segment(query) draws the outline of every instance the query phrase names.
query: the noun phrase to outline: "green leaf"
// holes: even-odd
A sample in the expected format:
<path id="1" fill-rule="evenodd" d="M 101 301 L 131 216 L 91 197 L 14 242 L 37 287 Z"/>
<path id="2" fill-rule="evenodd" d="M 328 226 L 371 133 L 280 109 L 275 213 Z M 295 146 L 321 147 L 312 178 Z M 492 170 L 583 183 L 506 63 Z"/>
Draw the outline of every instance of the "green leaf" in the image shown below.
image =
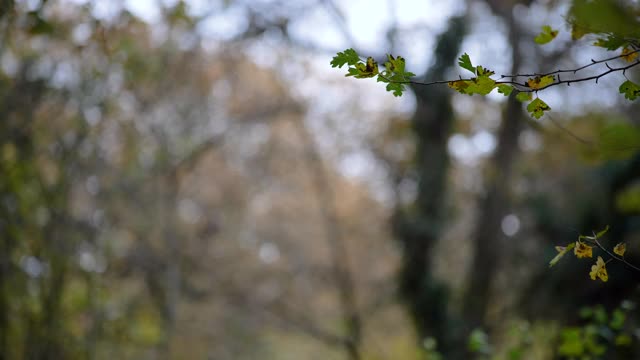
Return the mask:
<path id="1" fill-rule="evenodd" d="M 474 78 L 469 81 L 469 85 L 466 89 L 466 93 L 470 95 L 476 94 L 485 95 L 489 94 L 495 87 L 495 81 L 487 76 L 479 76 L 481 77 Z"/>
<path id="2" fill-rule="evenodd" d="M 594 309 L 594 318 L 595 322 L 599 324 L 603 324 L 607 322 L 608 320 L 608 316 L 606 311 L 602 305 L 597 305 Z"/>
<path id="3" fill-rule="evenodd" d="M 617 124 L 612 124 L 603 129 L 600 134 L 600 149 L 603 157 L 609 159 L 624 159 L 630 157 L 640 149 L 640 128 L 630 124 L 621 123 Z"/>
<path id="4" fill-rule="evenodd" d="M 388 75 L 388 72 L 386 71 L 384 71 L 380 74 L 379 74 L 376 81 L 378 82 L 389 83 L 389 81 L 386 76 Z"/>
<path id="5" fill-rule="evenodd" d="M 633 2 L 623 1 L 601 0 L 572 0 L 568 15 L 568 22 L 589 30 L 590 33 L 599 34 L 610 34 L 619 38 L 638 38 L 640 35 L 640 23 L 634 10 Z"/>
<path id="6" fill-rule="evenodd" d="M 625 214 L 635 214 L 640 213 L 640 183 L 626 187 L 622 190 L 618 191 L 615 198 L 615 203 L 617 210 Z"/>
<path id="7" fill-rule="evenodd" d="M 508 359 L 511 360 L 519 360 L 523 358 L 525 353 L 523 349 L 519 348 L 513 348 L 508 351 Z"/>
<path id="8" fill-rule="evenodd" d="M 358 62 L 355 67 L 349 67 L 347 76 L 353 76 L 360 79 L 363 78 L 368 78 L 373 77 L 378 74 L 378 65 L 372 57 L 368 57 L 366 64 L 362 62 Z"/>
<path id="9" fill-rule="evenodd" d="M 28 30 L 30 34 L 35 35 L 41 35 L 50 34 L 54 32 L 54 26 L 49 22 L 42 18 L 37 11 L 30 11 L 29 14 L 29 19 L 31 23 Z"/>
<path id="10" fill-rule="evenodd" d="M 513 87 L 509 85 L 504 85 L 504 84 L 498 86 L 498 92 L 504 94 L 504 96 L 508 96 L 512 93 L 513 89 Z"/>
<path id="11" fill-rule="evenodd" d="M 585 35 L 591 32 L 587 29 L 581 26 L 574 23 L 572 23 L 571 26 L 571 36 L 573 41 L 577 40 L 581 38 Z"/>
<path id="12" fill-rule="evenodd" d="M 405 91 L 405 87 L 403 84 L 399 83 L 388 83 L 386 87 L 386 90 L 394 93 L 392 94 L 397 97 L 402 96 L 404 89 Z"/>
<path id="13" fill-rule="evenodd" d="M 405 69 L 405 61 L 403 57 L 399 56 L 395 59 L 393 55 L 389 54 L 387 56 L 389 61 L 385 62 L 385 66 L 388 71 L 395 73 L 404 73 Z"/>
<path id="14" fill-rule="evenodd" d="M 620 85 L 619 90 L 620 93 L 624 94 L 626 98 L 633 101 L 633 100 L 637 99 L 640 95 L 640 86 L 634 83 L 629 80 L 626 81 Z"/>
<path id="15" fill-rule="evenodd" d="M 338 67 L 340 68 L 346 64 L 350 65 L 354 65 L 361 61 L 360 60 L 359 56 L 355 50 L 350 48 L 342 52 L 338 52 L 336 56 L 335 55 L 330 63 L 333 68 Z"/>
<path id="16" fill-rule="evenodd" d="M 405 70 L 405 59 L 400 56 L 395 57 L 391 54 L 387 54 L 389 61 L 385 62 L 385 67 L 388 71 L 390 76 L 393 78 L 395 77 L 397 79 L 394 81 L 406 81 L 408 78 L 416 76 L 414 73 Z"/>
<path id="17" fill-rule="evenodd" d="M 553 267 L 564 255 L 575 247 L 575 242 L 569 244 L 565 247 L 556 247 L 557 251 L 558 249 L 558 253 L 549 263 L 549 267 Z"/>
<path id="18" fill-rule="evenodd" d="M 598 239 L 602 237 L 603 235 L 607 233 L 609 229 L 609 225 L 608 225 L 604 228 L 606 229 L 601 230 L 600 232 L 596 233 L 595 238 Z"/>
<path id="19" fill-rule="evenodd" d="M 348 72 L 345 76 L 347 77 L 350 76 L 358 76 L 360 74 L 360 70 L 354 67 L 350 67 L 349 69 L 348 67 Z"/>
<path id="20" fill-rule="evenodd" d="M 567 327 L 562 330 L 561 335 L 561 342 L 558 349 L 559 354 L 564 356 L 571 357 L 580 356 L 584 354 L 585 350 L 583 342 L 583 336 L 582 329 L 578 327 Z"/>
<path id="21" fill-rule="evenodd" d="M 527 107 L 527 110 L 531 115 L 537 119 L 538 119 L 544 115 L 544 112 L 550 110 L 550 107 L 543 101 L 539 98 L 535 98 Z"/>
<path id="22" fill-rule="evenodd" d="M 620 334 L 615 338 L 614 343 L 618 346 L 627 346 L 631 345 L 632 342 L 632 338 L 627 334 Z"/>
<path id="23" fill-rule="evenodd" d="M 516 96 L 516 99 L 521 102 L 524 102 L 529 101 L 532 99 L 532 95 L 531 92 L 518 92 Z"/>
<path id="24" fill-rule="evenodd" d="M 579 316 L 583 319 L 589 319 L 593 314 L 593 309 L 590 307 L 582 307 L 579 312 Z"/>
<path id="25" fill-rule="evenodd" d="M 610 35 L 605 38 L 600 38 L 596 40 L 593 44 L 595 46 L 606 48 L 607 50 L 612 51 L 616 50 L 621 47 L 628 45 L 629 42 L 623 38 L 616 37 L 612 35 Z"/>
<path id="26" fill-rule="evenodd" d="M 612 329 L 617 330 L 621 329 L 623 326 L 625 322 L 626 318 L 626 314 L 620 309 L 615 309 L 612 314 L 612 317 L 610 322 L 609 325 Z"/>
<path id="27" fill-rule="evenodd" d="M 400 56 L 395 57 L 390 54 L 387 55 L 388 61 L 384 63 L 386 70 L 378 77 L 377 81 L 387 83 L 386 89 L 394 94 L 394 96 L 401 96 L 405 90 L 405 84 L 409 82 L 409 79 L 415 75 L 414 73 L 405 71 L 405 60 Z"/>
<path id="28" fill-rule="evenodd" d="M 478 328 L 473 330 L 469 336 L 467 345 L 469 350 L 474 353 L 487 354 L 491 353 L 491 346 L 489 342 L 489 338 L 486 332 Z"/>
<path id="29" fill-rule="evenodd" d="M 542 32 L 535 37 L 534 40 L 537 44 L 541 45 L 546 44 L 552 41 L 558 34 L 558 30 L 556 30 L 552 29 L 549 25 L 546 25 L 542 26 Z"/>
<path id="30" fill-rule="evenodd" d="M 470 80 L 455 80 L 457 81 L 452 81 L 448 82 L 448 86 L 453 89 L 463 94 L 467 94 L 466 90 L 471 82 Z"/>
<path id="31" fill-rule="evenodd" d="M 479 77 L 486 76 L 488 77 L 495 74 L 495 72 L 481 66 L 477 66 L 476 68 L 476 72 L 478 76 Z"/>
<path id="32" fill-rule="evenodd" d="M 475 69 L 471 62 L 469 57 L 467 53 L 464 53 L 464 54 L 460 56 L 458 64 L 461 67 L 475 74 Z"/>

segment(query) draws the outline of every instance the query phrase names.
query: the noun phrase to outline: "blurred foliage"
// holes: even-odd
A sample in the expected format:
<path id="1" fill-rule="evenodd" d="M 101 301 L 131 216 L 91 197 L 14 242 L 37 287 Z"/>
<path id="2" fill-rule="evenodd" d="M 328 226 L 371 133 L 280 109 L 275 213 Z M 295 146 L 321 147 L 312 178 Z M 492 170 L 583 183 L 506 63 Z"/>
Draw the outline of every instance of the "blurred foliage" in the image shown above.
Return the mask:
<path id="1" fill-rule="evenodd" d="M 629 311 L 634 310 L 635 306 L 633 302 L 624 300 L 621 305 L 609 313 L 600 305 L 592 307 L 583 307 L 579 313 L 585 324 L 581 326 L 567 327 L 561 330 L 558 354 L 570 359 L 591 359 L 600 358 L 607 353 L 616 355 L 612 358 L 625 358 L 625 350 L 632 346 L 634 326 L 625 326 Z"/>
<path id="2" fill-rule="evenodd" d="M 377 77 L 395 96 L 412 93 L 417 103 L 413 119 L 353 105 L 363 95 L 340 82 L 341 97 L 350 101 L 344 114 L 322 114 L 321 124 L 314 123 L 314 103 L 305 103 L 279 70 L 309 71 L 290 54 L 270 69 L 251 62 L 256 43 L 276 38 L 284 45 L 295 42 L 287 24 L 294 17 L 304 18 L 297 2 L 222 2 L 211 11 L 217 16 L 230 8 L 246 18 L 246 26 L 229 40 L 202 40 L 203 15 L 195 15 L 188 1 L 161 2 L 158 20 L 149 24 L 125 9 L 101 16 L 97 8 L 110 2 L 28 1 L 0 0 L 0 359 L 158 359 L 165 358 L 268 359 L 329 358 L 374 359 L 448 359 L 473 354 L 482 358 L 535 359 L 557 356 L 631 358 L 637 354 L 637 317 L 629 303 L 617 304 L 635 291 L 636 278 L 624 268 L 611 268 L 608 284 L 589 280 L 577 262 L 562 261 L 549 273 L 544 259 L 553 258 L 553 246 L 610 223 L 611 246 L 625 243 L 626 258 L 638 260 L 638 152 L 640 147 L 636 107 L 615 103 L 621 113 L 562 118 L 565 130 L 537 122 L 512 136 L 523 156 L 505 161 L 519 176 L 497 188 L 506 194 L 492 211 L 518 214 L 522 224 L 516 241 L 502 241 L 490 266 L 497 271 L 486 315 L 488 326 L 469 331 L 456 278 L 484 269 L 469 264 L 471 225 L 486 208 L 472 209 L 471 203 L 483 204 L 487 184 L 503 176 L 481 155 L 471 166 L 451 156 L 454 137 L 496 132 L 497 121 L 505 103 L 464 98 L 471 105 L 463 112 L 456 93 L 410 87 L 403 57 L 393 56 L 360 59 L 353 48 L 337 54 L 330 65 L 350 67 L 349 75 L 360 78 Z M 550 107 L 537 97 L 491 80 L 492 70 L 472 64 L 469 54 L 459 54 L 468 18 L 455 18 L 439 39 L 434 63 L 426 78 L 441 76 L 456 62 L 475 77 L 448 84 L 463 95 L 486 94 L 495 88 L 502 94 L 529 103 L 526 109 L 540 119 Z M 576 38 L 585 37 L 633 62 L 638 16 L 617 5 L 600 1 L 574 1 L 568 15 Z M 377 115 L 388 127 L 386 132 L 371 125 L 372 146 L 361 146 L 373 160 L 354 161 L 382 171 L 374 191 L 335 170 L 343 149 L 330 145 L 341 126 L 357 128 Z M 550 75 L 525 78 L 531 90 L 547 87 L 559 79 Z M 638 97 L 632 71 L 619 90 L 629 100 Z M 501 234 L 500 225 L 478 224 L 476 233 Z M 538 42 L 552 41 L 556 30 L 544 28 Z M 622 17 L 614 30 L 602 31 L 607 19 Z M 567 141 L 577 133 L 589 140 Z M 274 59 L 284 55 L 270 45 Z M 327 93 L 312 93 L 319 103 Z M 531 60 L 545 59 L 536 49 Z M 573 310 L 585 305 L 578 320 Z M 559 251 L 575 251 L 574 242 Z M 386 223 L 393 211 L 392 230 Z M 392 231 L 401 242 L 390 241 Z"/>

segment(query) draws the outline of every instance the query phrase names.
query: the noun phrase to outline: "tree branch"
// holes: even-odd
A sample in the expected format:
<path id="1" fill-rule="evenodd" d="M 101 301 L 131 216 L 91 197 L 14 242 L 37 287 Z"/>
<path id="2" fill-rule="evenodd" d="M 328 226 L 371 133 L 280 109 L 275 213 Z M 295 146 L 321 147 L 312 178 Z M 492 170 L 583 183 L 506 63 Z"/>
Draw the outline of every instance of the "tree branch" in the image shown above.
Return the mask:
<path id="1" fill-rule="evenodd" d="M 512 85 L 520 92 L 538 92 L 557 85 L 566 84 L 569 86 L 573 83 L 595 80 L 596 84 L 600 78 L 612 73 L 622 71 L 623 75 L 627 70 L 640 64 L 640 60 L 637 60 L 633 63 L 626 66 L 618 67 L 611 67 L 607 62 L 618 59 L 634 54 L 639 53 L 640 49 L 621 55 L 619 55 L 605 59 L 599 60 L 594 60 L 589 64 L 584 65 L 575 69 L 567 70 L 557 70 L 552 72 L 544 73 L 505 75 L 501 75 L 501 79 L 507 78 L 516 79 L 520 77 L 541 77 L 555 75 L 559 77 L 552 83 L 536 89 L 530 88 L 526 82 L 520 82 L 513 80 L 495 81 L 495 85 Z M 608 70 L 599 74 L 581 78 L 577 78 L 566 80 L 560 79 L 560 74 L 565 73 L 576 73 L 582 70 L 597 64 L 605 64 Z M 411 80 L 401 81 L 394 81 L 380 74 L 379 76 L 391 83 L 408 84 L 415 85 L 428 86 L 440 84 L 448 84 L 452 82 L 465 81 L 472 81 L 477 78 L 461 78 L 454 80 L 441 80 L 425 82 Z"/>

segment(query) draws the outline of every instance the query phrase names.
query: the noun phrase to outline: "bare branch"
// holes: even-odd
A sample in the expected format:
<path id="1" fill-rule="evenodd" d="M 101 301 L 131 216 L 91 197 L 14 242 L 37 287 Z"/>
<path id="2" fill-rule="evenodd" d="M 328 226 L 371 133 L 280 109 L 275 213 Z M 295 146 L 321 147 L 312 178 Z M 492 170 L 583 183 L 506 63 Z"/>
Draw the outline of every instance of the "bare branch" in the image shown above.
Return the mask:
<path id="1" fill-rule="evenodd" d="M 501 75 L 501 78 L 506 78 L 529 77 L 540 77 L 564 73 L 571 73 L 576 74 L 577 72 L 592 66 L 614 60 L 623 58 L 623 57 L 631 55 L 640 51 L 640 49 L 626 54 L 622 54 L 618 55 L 608 58 L 600 60 L 595 60 L 591 59 L 591 63 L 582 66 L 575 69 L 563 70 L 557 70 L 552 72 L 544 73 L 523 74 L 509 75 Z"/>

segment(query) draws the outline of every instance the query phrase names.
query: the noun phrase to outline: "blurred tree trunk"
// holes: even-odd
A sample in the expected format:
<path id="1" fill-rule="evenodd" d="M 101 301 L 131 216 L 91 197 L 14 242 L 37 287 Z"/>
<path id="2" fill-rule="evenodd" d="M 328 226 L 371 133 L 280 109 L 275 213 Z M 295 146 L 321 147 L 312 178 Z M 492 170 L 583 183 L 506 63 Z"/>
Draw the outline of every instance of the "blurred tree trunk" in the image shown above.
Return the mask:
<path id="1" fill-rule="evenodd" d="M 176 232 L 177 223 L 178 195 L 179 186 L 178 175 L 178 166 L 170 166 L 170 147 L 167 143 L 166 135 L 162 133 L 158 135 L 161 146 L 158 155 L 160 164 L 154 182 L 156 198 L 154 219 L 153 224 L 158 224 L 153 235 L 162 249 L 159 253 L 160 259 L 155 260 L 160 264 L 161 273 L 148 273 L 147 277 L 150 288 L 156 287 L 154 296 L 159 308 L 162 319 L 164 335 L 158 347 L 159 357 L 168 359 L 172 357 L 172 341 L 175 334 L 177 315 L 177 309 L 180 301 L 181 285 L 181 251 L 178 236 Z"/>
<path id="2" fill-rule="evenodd" d="M 339 296 L 343 320 L 346 325 L 346 333 L 340 342 L 349 359 L 354 360 L 361 359 L 360 347 L 361 343 L 362 321 L 357 303 L 355 283 L 349 265 L 349 256 L 345 242 L 346 238 L 338 219 L 335 195 L 328 172 L 325 168 L 322 159 L 314 142 L 301 120 L 293 122 L 299 138 L 303 140 L 306 162 L 312 175 L 314 189 L 317 195 L 322 221 L 331 258 L 333 277 Z"/>
<path id="3" fill-rule="evenodd" d="M 428 337 L 436 338 L 438 348 L 445 356 L 452 346 L 451 330 L 447 307 L 447 291 L 445 285 L 432 277 L 432 248 L 440 237 L 444 224 L 446 181 L 449 164 L 447 144 L 454 118 L 453 110 L 450 101 L 452 92 L 447 88 L 416 86 L 413 90 L 416 96 L 417 106 L 413 119 L 413 129 L 417 138 L 416 161 L 415 165 L 418 178 L 418 194 L 414 205 L 410 208 L 405 208 L 400 204 L 396 207 L 392 220 L 393 230 L 402 247 L 403 253 L 402 267 L 400 273 L 400 292 L 409 309 L 421 340 Z M 426 81 L 438 79 L 454 64 L 460 48 L 460 44 L 466 32 L 465 17 L 458 17 L 451 20 L 448 29 L 439 37 L 435 52 L 435 63 L 425 76 Z"/>
<path id="4" fill-rule="evenodd" d="M 29 347 L 29 343 L 16 344 L 16 340 L 11 339 L 11 335 L 16 333 L 16 328 L 25 325 L 18 322 L 24 318 L 22 302 L 25 295 L 25 290 L 21 282 L 24 281 L 23 272 L 15 264 L 16 251 L 25 241 L 26 228 L 31 225 L 33 208 L 24 209 L 17 194 L 21 194 L 26 186 L 33 185 L 38 176 L 37 170 L 34 166 L 35 153 L 31 125 L 35 113 L 34 105 L 40 101 L 45 90 L 44 82 L 27 80 L 32 62 L 23 63 L 18 75 L 14 81 L 0 81 L 0 120 L 0 148 L 4 151 L 0 159 L 0 192 L 0 359 L 8 359 Z M 12 156 L 7 156 L 7 149 L 11 149 Z M 45 206 L 47 200 L 39 199 Z"/>
<path id="5" fill-rule="evenodd" d="M 486 193 L 479 201 L 476 229 L 473 233 L 473 248 L 472 263 L 469 270 L 468 285 L 464 299 L 463 312 L 467 332 L 476 327 L 486 326 L 485 318 L 490 301 L 491 292 L 501 254 L 502 245 L 506 240 L 501 228 L 501 222 L 504 216 L 508 214 L 510 207 L 509 195 L 512 173 L 512 166 L 518 153 L 518 139 L 524 118 L 522 106 L 515 98 L 515 94 L 508 99 L 506 108 L 503 113 L 501 125 L 499 130 L 497 147 L 489 163 L 485 180 Z M 518 46 L 521 36 L 516 20 L 511 9 L 511 4 L 497 1 L 488 1 L 495 13 L 504 18 L 508 26 L 508 35 L 511 48 L 511 54 L 512 62 L 511 73 L 517 73 L 521 63 L 521 56 Z"/>

